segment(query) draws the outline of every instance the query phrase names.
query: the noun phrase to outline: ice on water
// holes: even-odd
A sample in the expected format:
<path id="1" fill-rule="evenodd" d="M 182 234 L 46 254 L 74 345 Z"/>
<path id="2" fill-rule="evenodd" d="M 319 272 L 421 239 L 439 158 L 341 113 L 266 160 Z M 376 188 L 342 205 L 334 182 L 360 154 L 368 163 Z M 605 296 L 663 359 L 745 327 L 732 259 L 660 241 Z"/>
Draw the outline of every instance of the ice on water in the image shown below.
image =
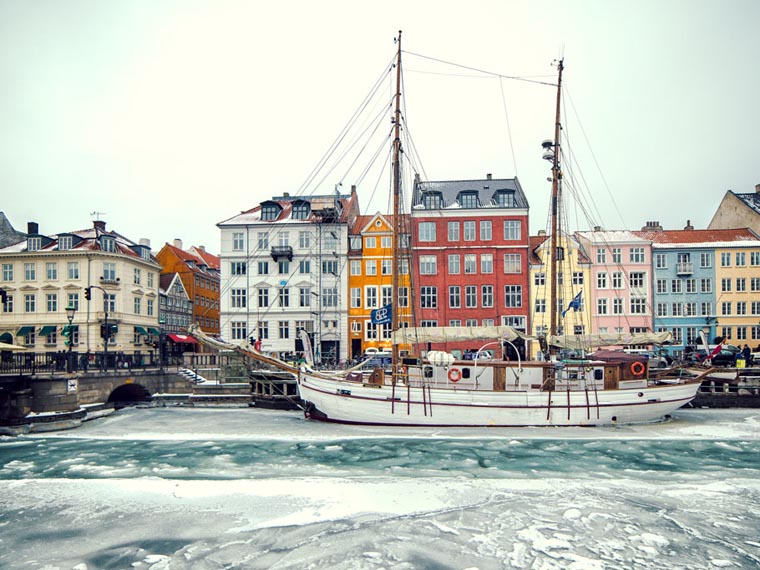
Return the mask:
<path id="1" fill-rule="evenodd" d="M 0 568 L 81 569 L 133 568 L 154 570 L 235 568 L 274 569 L 560 569 L 760 568 L 760 413 L 749 410 L 682 410 L 666 423 L 603 429 L 415 429 L 342 426 L 306 422 L 296 412 L 165 408 L 125 410 L 72 431 L 2 440 L 0 444 Z"/>

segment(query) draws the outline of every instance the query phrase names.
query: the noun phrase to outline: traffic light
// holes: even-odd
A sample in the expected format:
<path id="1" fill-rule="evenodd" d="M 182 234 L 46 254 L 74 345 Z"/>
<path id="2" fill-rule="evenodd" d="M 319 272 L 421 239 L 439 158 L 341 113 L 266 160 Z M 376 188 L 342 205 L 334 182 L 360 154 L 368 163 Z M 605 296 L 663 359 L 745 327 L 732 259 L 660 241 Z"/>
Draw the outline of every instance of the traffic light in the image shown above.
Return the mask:
<path id="1" fill-rule="evenodd" d="M 109 325 L 109 337 L 111 336 L 115 336 L 118 332 L 118 327 L 116 324 L 113 324 Z"/>
<path id="2" fill-rule="evenodd" d="M 71 334 L 71 326 L 69 325 L 65 325 L 62 329 L 62 333 L 61 331 L 62 336 L 67 337 L 69 337 Z"/>
<path id="3" fill-rule="evenodd" d="M 106 339 L 108 338 L 108 333 L 106 325 L 102 324 L 100 326 L 100 334 L 101 338 Z"/>
<path id="4" fill-rule="evenodd" d="M 91 287 L 86 287 L 84 290 L 84 296 L 87 301 L 91 300 Z"/>

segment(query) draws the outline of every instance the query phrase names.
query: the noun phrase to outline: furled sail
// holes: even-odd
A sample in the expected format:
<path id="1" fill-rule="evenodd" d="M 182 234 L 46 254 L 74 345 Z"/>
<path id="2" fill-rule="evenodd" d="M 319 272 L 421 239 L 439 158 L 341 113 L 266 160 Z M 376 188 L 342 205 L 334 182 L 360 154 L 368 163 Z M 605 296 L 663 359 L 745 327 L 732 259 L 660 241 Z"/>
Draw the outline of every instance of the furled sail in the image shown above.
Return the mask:
<path id="1" fill-rule="evenodd" d="M 605 346 L 662 344 L 668 342 L 672 342 L 672 334 L 668 331 L 656 333 L 655 332 L 633 333 L 606 333 L 579 335 L 557 335 L 549 337 L 549 344 L 556 347 L 571 349 L 586 349 Z"/>
<path id="2" fill-rule="evenodd" d="M 397 329 L 393 334 L 393 344 L 426 343 L 475 340 L 486 341 L 506 340 L 513 341 L 518 338 L 529 339 L 536 338 L 524 334 L 509 326 L 490 326 L 452 327 L 412 327 Z"/>

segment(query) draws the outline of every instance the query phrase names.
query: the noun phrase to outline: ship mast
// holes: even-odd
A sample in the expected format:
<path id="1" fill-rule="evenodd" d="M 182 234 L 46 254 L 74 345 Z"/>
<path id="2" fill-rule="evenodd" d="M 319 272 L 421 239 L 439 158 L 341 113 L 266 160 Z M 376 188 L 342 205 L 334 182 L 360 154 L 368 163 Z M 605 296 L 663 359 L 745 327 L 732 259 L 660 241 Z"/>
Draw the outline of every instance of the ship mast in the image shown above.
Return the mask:
<path id="1" fill-rule="evenodd" d="M 549 307 L 550 317 L 550 324 L 548 336 L 556 335 L 557 329 L 557 318 L 559 311 L 557 304 L 557 264 L 562 261 L 563 253 L 558 247 L 559 215 L 560 203 L 560 187 L 562 174 L 560 164 L 560 137 L 561 127 L 560 120 L 562 75 L 563 69 L 563 60 L 559 60 L 558 67 L 558 77 L 556 103 L 555 124 L 552 165 L 552 187 L 550 211 L 550 245 L 549 249 L 550 279 L 550 303 Z M 549 353 L 553 352 L 550 345 L 548 346 Z"/>
<path id="2" fill-rule="evenodd" d="M 396 84 L 392 165 L 393 175 L 393 211 L 392 222 L 393 226 L 392 243 L 392 326 L 391 330 L 392 334 L 400 328 L 399 307 L 398 299 L 399 295 L 400 253 L 401 220 L 400 205 L 401 183 L 401 169 L 400 165 L 401 145 L 400 131 L 401 113 L 401 30 L 399 30 L 397 41 Z M 396 376 L 399 370 L 399 347 L 396 342 L 392 342 L 392 381 L 396 383 Z"/>

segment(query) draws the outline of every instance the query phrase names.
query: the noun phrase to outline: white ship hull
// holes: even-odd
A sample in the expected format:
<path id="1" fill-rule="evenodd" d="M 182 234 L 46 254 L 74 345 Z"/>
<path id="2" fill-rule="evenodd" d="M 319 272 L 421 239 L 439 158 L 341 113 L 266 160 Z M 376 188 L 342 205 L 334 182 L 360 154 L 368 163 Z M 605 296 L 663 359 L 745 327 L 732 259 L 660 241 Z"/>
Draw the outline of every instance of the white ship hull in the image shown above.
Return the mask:
<path id="1" fill-rule="evenodd" d="M 607 390 L 601 389 L 561 389 L 557 390 L 523 389 L 500 391 L 444 387 L 415 387 L 399 384 L 392 386 L 322 378 L 308 374 L 302 374 L 299 379 L 300 398 L 308 403 L 307 416 L 313 419 L 339 423 L 373 425 L 460 427 L 471 426 L 590 426 L 643 423 L 657 421 L 694 399 L 700 382 L 668 384 Z"/>

